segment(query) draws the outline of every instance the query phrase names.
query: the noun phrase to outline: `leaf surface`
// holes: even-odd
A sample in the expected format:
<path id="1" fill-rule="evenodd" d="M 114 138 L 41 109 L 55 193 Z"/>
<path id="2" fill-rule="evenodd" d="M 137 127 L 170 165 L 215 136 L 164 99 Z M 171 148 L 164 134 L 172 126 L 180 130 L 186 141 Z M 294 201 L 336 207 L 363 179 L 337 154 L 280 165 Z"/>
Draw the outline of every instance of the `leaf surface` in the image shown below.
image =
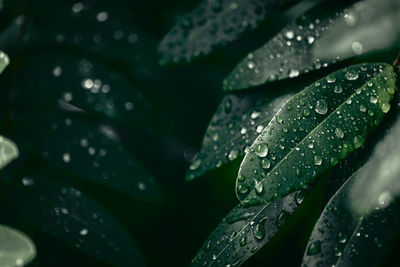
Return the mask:
<path id="1" fill-rule="evenodd" d="M 136 246 L 129 235 L 119 223 L 105 210 L 95 202 L 77 189 L 51 180 L 45 180 L 39 175 L 35 175 L 7 181 L 3 194 L 6 201 L 15 206 L 34 224 L 45 232 L 58 238 L 94 257 L 98 258 L 115 266 L 144 266 L 141 256 Z"/>
<path id="2" fill-rule="evenodd" d="M 327 67 L 337 62 L 360 54 L 364 54 L 373 50 L 389 48 L 399 42 L 397 37 L 399 32 L 395 26 L 398 20 L 400 6 L 397 1 L 385 0 L 364 0 L 351 5 L 354 1 L 324 1 L 308 11 L 286 27 L 277 35 L 256 51 L 249 53 L 247 57 L 240 62 L 225 80 L 224 85 L 224 90 L 233 90 L 242 89 L 278 80 L 297 77 L 308 72 Z"/>
<path id="3" fill-rule="evenodd" d="M 262 202 L 266 203 L 284 196 L 313 182 L 315 177 L 337 163 L 341 159 L 345 158 L 349 152 L 362 146 L 366 137 L 381 121 L 390 108 L 390 102 L 395 91 L 395 75 L 392 67 L 386 64 L 364 64 L 349 67 L 331 74 L 307 87 L 288 101 L 265 128 L 252 145 L 242 162 L 238 176 L 236 190 L 239 201 L 256 204 Z"/>
<path id="4" fill-rule="evenodd" d="M 191 13 L 182 18 L 178 24 L 174 26 L 161 42 L 159 46 L 159 51 L 162 55 L 162 61 L 166 63 L 171 61 L 176 62 L 183 60 L 189 61 L 194 57 L 210 53 L 214 48 L 236 40 L 246 30 L 254 28 L 262 21 L 276 13 L 281 12 L 298 2 L 298 0 L 206 0 Z"/>
<path id="5" fill-rule="evenodd" d="M 245 150 L 249 147 L 266 124 L 270 121 L 273 116 L 279 109 L 294 93 L 287 93 L 277 96 L 265 92 L 254 92 L 244 95 L 229 94 L 224 97 L 209 125 L 203 140 L 201 150 L 189 168 L 187 175 L 187 179 L 191 180 L 205 173 L 206 171 L 218 168 L 231 161 L 241 157 L 245 154 Z"/>
<path id="6" fill-rule="evenodd" d="M 303 260 L 303 266 L 315 266 L 320 265 L 333 266 L 379 266 L 386 252 L 394 241 L 399 232 L 398 230 L 400 223 L 400 204 L 397 200 L 387 207 L 383 207 L 375 206 L 376 209 L 369 214 L 364 216 L 354 216 L 349 204 L 352 187 L 358 178 L 359 171 L 346 182 L 330 200 L 316 224 L 310 238 Z"/>

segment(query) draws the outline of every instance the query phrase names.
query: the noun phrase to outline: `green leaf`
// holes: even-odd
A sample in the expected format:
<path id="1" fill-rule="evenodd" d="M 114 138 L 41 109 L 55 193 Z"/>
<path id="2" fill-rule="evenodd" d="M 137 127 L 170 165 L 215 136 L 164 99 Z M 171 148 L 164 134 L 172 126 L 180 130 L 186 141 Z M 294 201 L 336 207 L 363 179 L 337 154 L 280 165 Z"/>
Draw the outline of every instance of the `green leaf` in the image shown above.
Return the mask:
<path id="1" fill-rule="evenodd" d="M 400 144 L 399 140 L 400 132 L 400 118 L 397 116 L 396 120 L 387 131 L 382 141 L 379 142 L 374 149 L 370 158 L 368 161 L 356 175 L 355 181 L 351 191 L 350 199 L 353 212 L 359 216 L 368 214 L 378 205 L 385 208 L 393 199 L 397 199 L 400 193 L 400 182 L 399 178 L 400 172 Z"/>
<path id="2" fill-rule="evenodd" d="M 314 57 L 323 60 L 330 60 L 338 56 L 341 60 L 372 51 L 386 49 L 395 46 L 399 46 L 400 32 L 395 25 L 400 19 L 400 2 L 387 0 L 368 0 L 356 3 L 352 8 L 347 11 L 345 17 L 336 20 L 333 24 L 329 26 L 329 30 L 320 37 L 312 52 Z"/>
<path id="3" fill-rule="evenodd" d="M 153 200 L 160 199 L 160 192 L 153 178 L 139 160 L 120 143 L 118 135 L 110 125 L 105 124 L 95 125 L 80 119 L 66 116 L 56 115 L 47 115 L 43 114 L 23 118 L 16 118 L 14 128 L 14 135 L 24 146 L 21 145 L 25 150 L 32 149 L 57 166 L 74 174 L 91 181 L 108 187 L 120 192 L 133 196 Z M 29 136 L 23 134 L 29 131 Z"/>
<path id="4" fill-rule="evenodd" d="M 400 224 L 400 202 L 396 201 L 386 208 L 381 207 L 376 208 L 372 213 L 366 216 L 355 216 L 349 205 L 351 191 L 354 184 L 359 177 L 357 172 L 345 183 L 331 199 L 327 205 L 312 232 L 303 260 L 304 266 L 379 266 L 387 250 L 398 235 L 398 231 Z"/>
<path id="5" fill-rule="evenodd" d="M 274 236 L 280 228 L 302 202 L 305 196 L 305 192 L 301 191 L 297 191 L 287 196 L 272 203 L 249 207 L 243 204 L 239 204 L 226 216 L 209 237 L 200 250 L 192 262 L 192 266 L 238 266 L 252 256 Z"/>
<path id="6" fill-rule="evenodd" d="M 104 117 L 147 132 L 154 132 L 155 129 L 161 129 L 162 125 L 157 125 L 166 120 L 160 120 L 161 113 L 155 111 L 152 103 L 139 87 L 126 78 L 119 72 L 98 60 L 87 57 L 69 53 L 68 51 L 56 51 L 51 52 L 45 52 L 25 58 L 19 70 L 16 75 L 22 76 L 28 78 L 18 81 L 15 86 L 18 91 L 19 97 L 16 108 L 23 108 L 28 105 L 20 102 L 27 101 L 26 94 L 40 94 L 44 103 L 39 103 L 39 105 L 57 106 L 60 101 L 69 104 L 73 105 L 83 110 L 89 114 L 101 115 Z M 25 92 L 33 87 L 36 89 L 33 93 Z M 38 61 L 42 67 L 37 68 Z"/>
<path id="7" fill-rule="evenodd" d="M 325 1 L 311 9 L 295 21 L 284 28 L 281 32 L 259 49 L 251 53 L 237 65 L 224 82 L 224 90 L 233 90 L 246 88 L 277 80 L 292 78 L 311 71 L 320 69 L 347 58 L 376 49 L 388 48 L 396 41 L 397 30 L 391 31 L 398 20 L 398 16 L 384 11 L 394 8 L 393 12 L 399 9 L 398 1 L 384 0 L 366 0 L 347 7 L 352 1 L 345 1 L 339 2 Z"/>
<path id="8" fill-rule="evenodd" d="M 203 174 L 209 170 L 221 167 L 221 166 L 244 155 L 246 147 L 250 146 L 257 136 L 278 110 L 294 93 L 287 93 L 277 96 L 268 90 L 251 92 L 244 95 L 229 94 L 224 97 L 209 125 L 203 140 L 201 150 L 189 168 L 187 175 L 187 179 L 191 180 Z"/>
<path id="9" fill-rule="evenodd" d="M 214 48 L 236 40 L 241 34 L 249 29 L 255 28 L 259 23 L 275 14 L 283 11 L 287 8 L 299 2 L 299 0 L 210 0 L 206 0 L 192 12 L 181 19 L 178 24 L 174 26 L 161 42 L 159 46 L 159 51 L 162 55 L 162 62 L 166 63 L 171 61 L 176 62 L 183 60 L 189 61 L 194 57 L 210 53 Z"/>
<path id="10" fill-rule="evenodd" d="M 18 157 L 19 154 L 18 149 L 15 143 L 8 139 L 2 136 L 0 136 L 0 169 L 4 168 L 6 165 Z"/>
<path id="11" fill-rule="evenodd" d="M 36 254 L 36 249 L 34 244 L 30 238 L 24 234 L 17 230 L 0 224 L 0 265 L 3 267 L 8 267 L 23 266 L 28 263 L 35 258 Z"/>
<path id="12" fill-rule="evenodd" d="M 368 135 L 381 121 L 390 108 L 390 102 L 395 91 L 395 75 L 391 66 L 386 64 L 363 64 L 349 67 L 331 74 L 307 87 L 287 102 L 266 127 L 250 148 L 241 165 L 237 181 L 236 192 L 240 201 L 250 203 L 267 203 L 274 199 L 278 199 L 313 182 L 318 175 L 337 163 L 341 159 L 345 158 L 349 152 L 362 146 L 365 139 Z"/>
<path id="13" fill-rule="evenodd" d="M 43 231 L 60 239 L 92 256 L 100 259 L 116 266 L 145 266 L 137 248 L 130 236 L 116 220 L 105 210 L 95 202 L 77 189 L 56 182 L 51 180 L 44 180 L 41 174 L 35 176 L 30 176 L 19 179 L 6 180 L 6 182 L 3 194 L 5 199 L 9 204 L 17 207 L 29 220 Z"/>

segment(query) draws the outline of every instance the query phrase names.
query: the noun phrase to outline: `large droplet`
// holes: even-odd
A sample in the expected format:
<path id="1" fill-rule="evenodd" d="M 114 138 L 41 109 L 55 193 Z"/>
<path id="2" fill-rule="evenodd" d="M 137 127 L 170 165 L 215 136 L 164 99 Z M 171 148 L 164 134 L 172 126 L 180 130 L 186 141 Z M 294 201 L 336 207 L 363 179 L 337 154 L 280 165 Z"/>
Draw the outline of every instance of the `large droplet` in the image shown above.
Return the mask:
<path id="1" fill-rule="evenodd" d="M 314 242 L 309 245 L 307 252 L 308 255 L 314 255 L 320 253 L 321 249 L 321 242 L 318 240 Z"/>
<path id="2" fill-rule="evenodd" d="M 255 154 L 259 157 L 266 157 L 268 153 L 268 147 L 266 143 L 259 143 L 261 144 L 257 144 L 255 150 Z"/>
<path id="3" fill-rule="evenodd" d="M 267 218 L 263 218 L 254 226 L 253 230 L 253 234 L 256 239 L 261 240 L 265 237 L 265 232 L 264 225 L 267 220 Z"/>
<path id="4" fill-rule="evenodd" d="M 231 150 L 228 155 L 228 159 L 231 161 L 235 159 L 239 156 L 239 151 L 235 149 L 233 150 Z"/>
<path id="5" fill-rule="evenodd" d="M 314 163 L 317 167 L 318 166 L 322 164 L 322 158 L 320 156 L 316 155 L 315 157 L 314 155 Z"/>
<path id="6" fill-rule="evenodd" d="M 326 101 L 322 99 L 316 102 L 316 105 L 314 109 L 317 113 L 323 115 L 327 113 L 328 111 L 328 105 Z"/>
<path id="7" fill-rule="evenodd" d="M 270 160 L 266 159 L 263 159 L 261 162 L 261 167 L 264 169 L 269 169 L 271 165 L 271 164 Z"/>
<path id="8" fill-rule="evenodd" d="M 342 129 L 338 128 L 335 129 L 335 134 L 338 138 L 342 139 L 344 137 L 344 133 Z"/>
<path id="9" fill-rule="evenodd" d="M 359 73 L 358 72 L 354 70 L 349 70 L 351 71 L 347 71 L 345 75 L 345 77 L 346 79 L 351 81 L 352 80 L 357 80 L 359 76 Z"/>
<path id="10" fill-rule="evenodd" d="M 2 73 L 4 69 L 8 66 L 9 62 L 9 58 L 4 52 L 0 51 L 0 73 Z"/>
<path id="11" fill-rule="evenodd" d="M 189 169 L 192 170 L 196 170 L 201 164 L 201 159 L 197 159 L 190 165 Z"/>

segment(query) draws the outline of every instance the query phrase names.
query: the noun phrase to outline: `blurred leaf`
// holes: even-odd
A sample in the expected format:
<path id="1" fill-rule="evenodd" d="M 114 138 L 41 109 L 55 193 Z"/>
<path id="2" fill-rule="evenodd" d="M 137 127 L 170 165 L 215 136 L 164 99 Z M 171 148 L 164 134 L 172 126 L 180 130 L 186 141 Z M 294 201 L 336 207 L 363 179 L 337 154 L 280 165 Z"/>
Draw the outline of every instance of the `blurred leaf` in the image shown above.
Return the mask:
<path id="1" fill-rule="evenodd" d="M 18 149 L 14 142 L 2 136 L 0 136 L 0 169 L 1 169 L 9 163 L 18 157 L 19 151 L 18 153 Z"/>
<path id="2" fill-rule="evenodd" d="M 397 116 L 396 120 L 387 131 L 383 139 L 376 146 L 369 160 L 356 175 L 355 182 L 351 189 L 350 199 L 353 213 L 358 216 L 369 214 L 378 204 L 381 207 L 387 207 L 393 199 L 397 199 L 400 193 L 400 164 L 400 144 L 399 140 L 400 132 L 400 119 L 397 112 Z"/>
<path id="3" fill-rule="evenodd" d="M 224 89 L 229 90 L 242 89 L 272 81 L 293 78 L 305 73 L 322 68 L 341 60 L 376 49 L 389 48 L 398 34 L 397 28 L 393 33 L 392 29 L 398 20 L 398 15 L 385 12 L 389 9 L 395 8 L 394 13 L 399 7 L 397 1 L 385 0 L 366 0 L 348 7 L 353 1 L 325 1 L 310 10 L 294 22 L 290 24 L 271 40 L 262 47 L 248 55 L 231 73 L 224 82 Z M 348 51 L 349 40 L 356 40 L 351 42 L 351 52 Z"/>
<path id="4" fill-rule="evenodd" d="M 21 109 L 26 108 L 27 104 L 21 101 L 30 101 L 26 94 L 39 94 L 41 98 L 37 105 L 57 106 L 60 100 L 77 107 L 85 111 L 90 114 L 100 114 L 105 117 L 148 132 L 152 132 L 156 129 L 160 129 L 164 120 L 160 120 L 161 112 L 155 110 L 151 102 L 142 91 L 142 90 L 133 84 L 117 71 L 97 60 L 82 56 L 77 56 L 66 51 L 46 52 L 31 56 L 24 60 L 17 75 L 28 78 L 17 81 L 17 88 L 19 96 L 19 101 L 16 106 L 17 109 Z M 34 92 L 26 92 L 34 88 Z M 39 61 L 41 68 L 37 67 Z M 35 108 L 31 106 L 28 108 Z"/>
<path id="5" fill-rule="evenodd" d="M 366 216 L 355 216 L 351 211 L 349 204 L 351 189 L 359 177 L 357 173 L 348 180 L 330 200 L 318 221 L 311 235 L 303 260 L 303 266 L 380 266 L 386 252 L 397 235 L 400 224 L 400 203 L 397 201 L 388 207 L 375 209 L 372 213 Z"/>
<path id="6" fill-rule="evenodd" d="M 276 201 L 267 204 L 249 207 L 243 204 L 239 204 L 226 216 L 209 237 L 200 250 L 192 262 L 192 266 L 239 266 L 265 245 L 278 231 L 285 222 L 294 212 L 304 199 L 305 195 L 304 191 L 298 191 Z"/>
<path id="7" fill-rule="evenodd" d="M 3 267 L 8 267 L 23 266 L 28 263 L 35 258 L 36 254 L 35 246 L 31 239 L 27 236 L 19 231 L 3 225 L 0 225 L 0 265 Z"/>
<path id="8" fill-rule="evenodd" d="M 34 224 L 45 232 L 56 237 L 81 250 L 93 256 L 109 263 L 115 266 L 145 266 L 136 246 L 129 235 L 117 221 L 105 210 L 91 199 L 78 190 L 73 188 L 47 179 L 45 181 L 40 175 L 32 177 L 31 176 L 16 180 L 8 180 L 4 189 L 4 199 L 11 205 L 16 206 L 21 212 L 25 216 Z"/>
<path id="9" fill-rule="evenodd" d="M 183 60 L 189 61 L 194 57 L 210 53 L 215 47 L 224 45 L 237 39 L 241 34 L 249 29 L 253 29 L 261 22 L 267 18 L 278 13 L 282 12 L 287 8 L 299 2 L 299 0 L 204 0 L 204 2 L 191 13 L 182 18 L 178 24 L 174 26 L 161 42 L 159 46 L 159 51 L 162 55 L 162 62 L 165 63 L 172 61 L 177 62 Z"/>
<path id="10" fill-rule="evenodd" d="M 187 175 L 187 179 L 191 180 L 205 173 L 206 171 L 220 167 L 227 163 L 244 155 L 246 147 L 250 146 L 260 132 L 278 110 L 294 93 L 286 93 L 278 96 L 271 94 L 269 90 L 261 92 L 252 92 L 242 95 L 229 94 L 224 97 L 209 125 L 203 140 L 201 151 L 196 157 L 189 169 Z"/>
<path id="11" fill-rule="evenodd" d="M 274 199 L 278 199 L 313 182 L 315 177 L 337 163 L 341 159 L 345 158 L 349 152 L 361 147 L 369 133 L 382 121 L 383 117 L 390 109 L 390 102 L 395 91 L 395 75 L 391 66 L 386 64 L 364 64 L 349 67 L 333 73 L 309 86 L 288 101 L 275 116 L 251 146 L 241 165 L 238 176 L 236 190 L 239 201 L 256 204 L 262 202 L 267 203 Z"/>
<path id="12" fill-rule="evenodd" d="M 81 177 L 108 187 L 120 192 L 133 196 L 148 199 L 160 199 L 160 193 L 154 180 L 139 160 L 138 160 L 120 144 L 118 135 L 111 126 L 104 124 L 98 125 L 94 125 L 76 118 L 65 116 L 47 115 L 43 113 L 42 114 L 23 118 L 18 118 L 14 121 L 15 125 L 13 129 L 16 140 L 20 140 L 21 146 L 24 150 L 32 149 L 59 167 Z M 25 135 L 28 131 L 30 136 Z"/>
<path id="13" fill-rule="evenodd" d="M 357 55 L 366 53 L 372 51 L 386 49 L 395 46 L 399 46 L 400 42 L 400 31 L 396 25 L 400 20 L 400 2 L 387 0 L 368 0 L 356 3 L 352 8 L 346 11 L 344 16 L 336 20 L 333 24 L 329 26 L 329 30 L 323 34 L 317 43 L 313 48 L 313 56 L 322 60 L 330 60 L 336 57 L 341 59 L 345 59 Z"/>

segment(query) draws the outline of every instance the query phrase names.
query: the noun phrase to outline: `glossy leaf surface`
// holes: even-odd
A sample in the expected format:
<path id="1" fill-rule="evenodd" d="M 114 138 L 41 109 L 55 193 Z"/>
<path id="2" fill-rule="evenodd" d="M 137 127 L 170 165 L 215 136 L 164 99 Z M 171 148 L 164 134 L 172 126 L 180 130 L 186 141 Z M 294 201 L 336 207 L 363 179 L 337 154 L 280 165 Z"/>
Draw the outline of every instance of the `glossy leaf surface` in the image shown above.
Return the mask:
<path id="1" fill-rule="evenodd" d="M 278 96 L 271 95 L 264 92 L 256 92 L 240 96 L 231 94 L 224 97 L 209 125 L 203 140 L 201 150 L 189 168 L 187 175 L 187 179 L 191 180 L 203 174 L 207 171 L 213 169 L 218 168 L 231 161 L 241 157 L 245 154 L 245 151 L 252 143 L 265 126 L 279 109 L 294 93 L 288 93 Z"/>
<path id="2" fill-rule="evenodd" d="M 179 23 L 173 27 L 160 43 L 159 50 L 162 55 L 162 62 L 167 62 L 172 61 L 177 62 L 182 60 L 189 61 L 194 57 L 210 53 L 216 46 L 220 46 L 233 41 L 241 34 L 248 29 L 255 28 L 261 21 L 275 13 L 282 12 L 285 8 L 295 4 L 299 0 L 206 0 L 190 14 L 181 19 Z"/>
<path id="3" fill-rule="evenodd" d="M 136 246 L 129 235 L 119 223 L 105 210 L 95 202 L 77 189 L 49 180 L 43 180 L 40 175 L 36 175 L 10 181 L 6 185 L 4 192 L 5 199 L 9 204 L 14 206 L 18 209 L 34 224 L 42 230 L 93 256 L 116 266 L 145 266 Z"/>
<path id="4" fill-rule="evenodd" d="M 384 64 L 365 64 L 353 66 L 333 73 L 309 86 L 288 101 L 276 115 L 251 146 L 242 163 L 239 171 L 236 190 L 238 198 L 242 201 L 249 203 L 266 203 L 279 198 L 299 189 L 313 182 L 315 177 L 337 163 L 341 159 L 345 158 L 349 152 L 362 146 L 367 135 L 382 121 L 383 117 L 390 109 L 390 102 L 395 91 L 395 75 L 391 66 Z"/>

